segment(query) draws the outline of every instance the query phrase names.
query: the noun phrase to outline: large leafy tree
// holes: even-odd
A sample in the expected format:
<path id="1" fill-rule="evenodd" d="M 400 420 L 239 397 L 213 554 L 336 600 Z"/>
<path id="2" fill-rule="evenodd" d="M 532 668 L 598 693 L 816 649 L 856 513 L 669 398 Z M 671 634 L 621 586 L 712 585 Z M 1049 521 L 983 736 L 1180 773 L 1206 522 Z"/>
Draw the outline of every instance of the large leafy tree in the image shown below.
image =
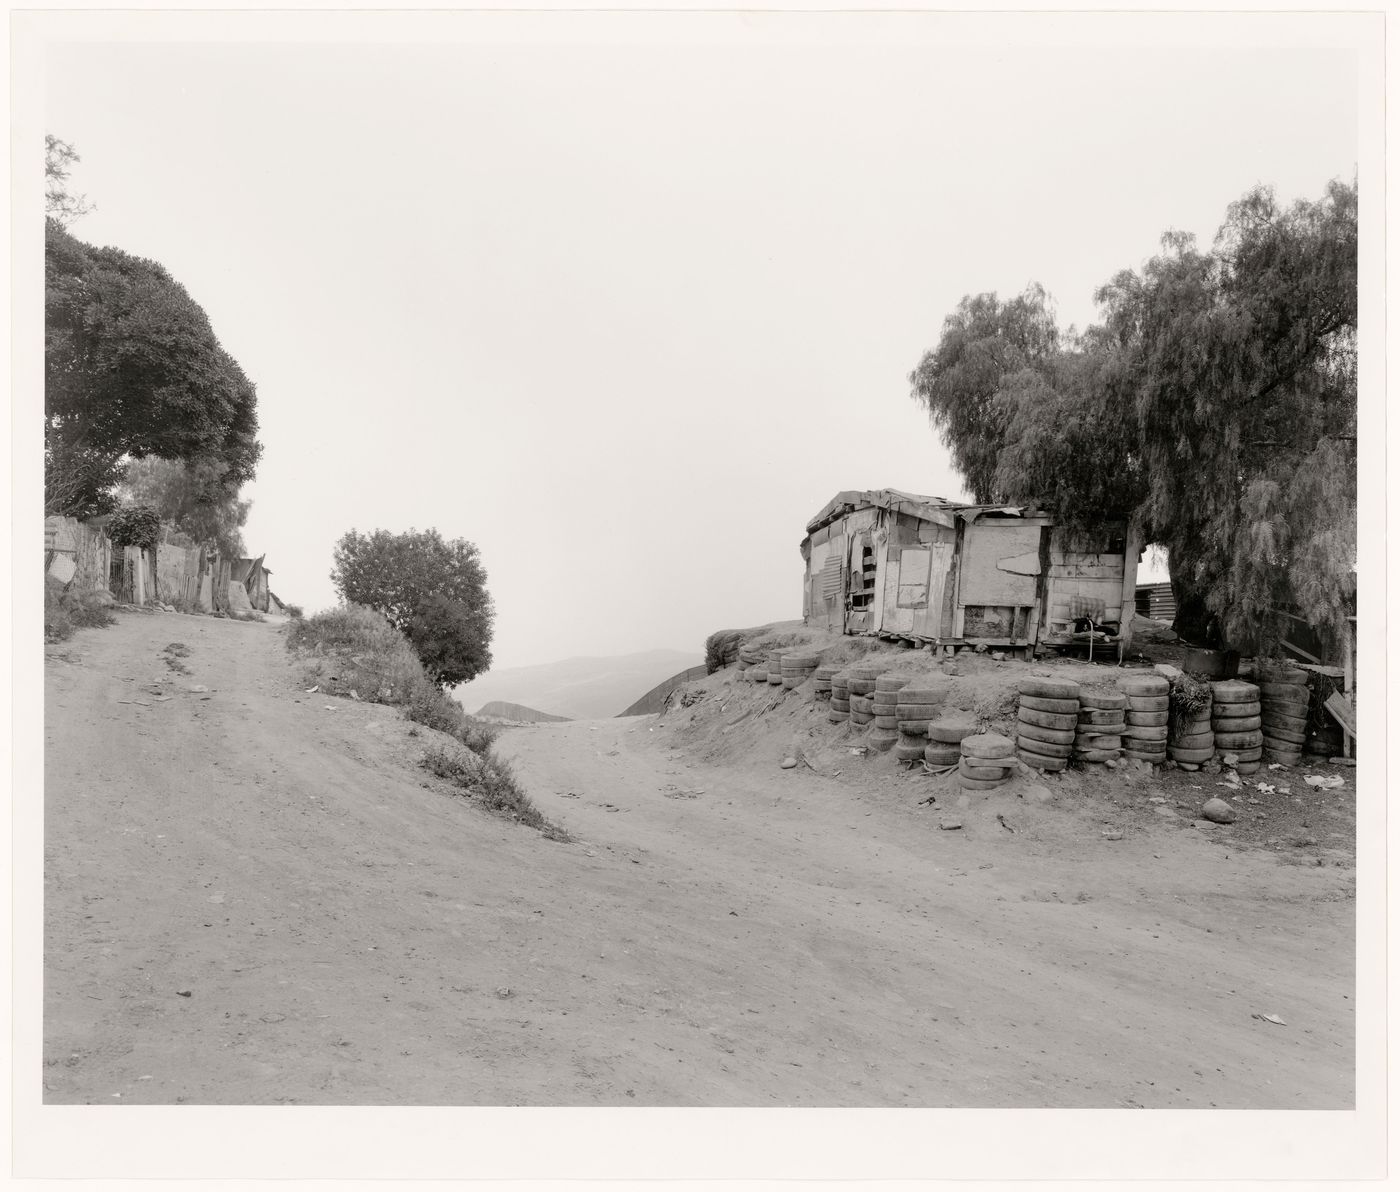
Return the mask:
<path id="1" fill-rule="evenodd" d="M 106 511 L 115 502 L 111 491 L 127 460 L 153 456 L 174 461 L 213 462 L 223 466 L 223 483 L 235 489 L 253 476 L 259 456 L 255 389 L 237 363 L 220 345 L 204 312 L 162 266 L 115 249 L 92 247 L 70 236 L 56 219 L 49 219 L 46 230 L 46 303 L 45 358 L 47 508 L 79 516 Z"/>
<path id="2" fill-rule="evenodd" d="M 228 484 L 228 465 L 212 458 L 185 462 L 149 457 L 129 462 L 116 493 L 124 504 L 143 505 L 156 509 L 162 522 L 186 534 L 200 545 L 216 549 L 225 558 L 244 555 L 242 532 L 252 501 L 239 499 L 237 486 Z"/>
<path id="3" fill-rule="evenodd" d="M 1172 232 L 1141 272 L 1124 271 L 1097 292 L 1104 322 L 1079 336 L 1039 335 L 1047 349 L 1037 354 L 1003 347 L 1007 327 L 1041 326 L 1049 309 L 1037 290 L 1005 304 L 988 294 L 964 301 L 911 378 L 913 391 L 947 439 L 978 500 L 1037 501 L 1073 527 L 1121 516 L 1134 517 L 1150 539 L 1167 547 L 1179 611 L 1177 629 L 1189 638 L 1268 650 L 1279 640 L 1290 607 L 1335 641 L 1341 637 L 1354 584 L 1356 493 L 1356 187 L 1333 182 L 1323 199 L 1281 207 L 1269 189 L 1257 188 L 1232 205 L 1211 249 L 1201 249 L 1190 236 Z"/>
<path id="4" fill-rule="evenodd" d="M 399 535 L 381 529 L 367 534 L 352 529 L 336 544 L 331 578 L 344 601 L 376 609 L 409 639 L 429 675 L 443 688 L 465 682 L 490 669 L 494 608 L 486 586 L 486 574 L 475 545 L 462 539 L 444 540 L 436 528 L 420 532 L 412 529 Z"/>

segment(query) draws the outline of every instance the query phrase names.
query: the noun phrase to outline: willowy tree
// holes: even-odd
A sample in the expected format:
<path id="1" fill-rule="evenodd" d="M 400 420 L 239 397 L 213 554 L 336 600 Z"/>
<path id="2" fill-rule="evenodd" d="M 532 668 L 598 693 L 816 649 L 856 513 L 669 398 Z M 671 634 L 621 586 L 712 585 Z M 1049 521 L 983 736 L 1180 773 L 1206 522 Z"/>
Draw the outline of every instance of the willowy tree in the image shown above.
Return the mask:
<path id="1" fill-rule="evenodd" d="M 129 460 L 151 457 L 196 463 L 212 461 L 223 466 L 222 483 L 235 489 L 253 476 L 262 449 L 257 440 L 256 390 L 234 359 L 221 347 L 203 310 L 161 265 L 114 248 L 88 246 L 67 233 L 57 219 L 46 223 L 45 293 L 46 510 L 82 517 L 111 510 L 115 502 L 113 490 Z"/>
<path id="2" fill-rule="evenodd" d="M 445 540 L 435 528 L 420 532 L 413 529 L 397 535 L 381 529 L 365 535 L 354 529 L 342 537 L 335 547 L 332 581 L 343 600 L 377 610 L 409 640 L 431 679 L 444 688 L 467 682 L 490 668 L 494 609 L 477 547 L 464 539 Z"/>
<path id="3" fill-rule="evenodd" d="M 241 557 L 245 549 L 242 533 L 252 502 L 238 498 L 238 485 L 228 482 L 229 466 L 218 459 L 206 458 L 189 461 L 177 461 L 149 457 L 128 462 L 115 493 L 123 505 L 143 505 L 156 509 L 162 522 L 187 535 L 201 546 L 216 549 L 223 558 Z"/>
<path id="4" fill-rule="evenodd" d="M 1035 288 L 1008 303 L 988 294 L 966 299 L 946 322 L 942 339 L 911 375 L 912 392 L 944 436 L 979 503 L 1002 500 L 1040 504 L 1073 530 L 1123 516 L 1137 520 L 1148 540 L 1166 546 L 1178 609 L 1177 630 L 1189 640 L 1269 651 L 1283 635 L 1291 609 L 1334 643 L 1341 640 L 1354 587 L 1356 503 L 1357 187 L 1333 182 L 1322 199 L 1282 208 L 1268 188 L 1257 188 L 1232 205 L 1211 249 L 1201 249 L 1188 234 L 1167 233 L 1160 253 L 1140 271 L 1123 271 L 1096 293 L 1104 320 L 1081 335 L 1059 335 L 1044 291 Z"/>

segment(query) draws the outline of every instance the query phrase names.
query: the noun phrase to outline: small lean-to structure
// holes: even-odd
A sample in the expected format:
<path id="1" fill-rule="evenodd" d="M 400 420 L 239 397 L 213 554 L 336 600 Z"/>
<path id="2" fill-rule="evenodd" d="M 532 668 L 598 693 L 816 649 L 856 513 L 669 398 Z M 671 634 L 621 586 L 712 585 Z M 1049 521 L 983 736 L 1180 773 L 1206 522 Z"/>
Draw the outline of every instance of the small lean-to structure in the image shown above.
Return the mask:
<path id="1" fill-rule="evenodd" d="M 1129 644 L 1141 538 L 1126 522 L 1108 526 L 1099 542 L 1073 544 L 1050 516 L 1032 507 L 969 505 L 888 489 L 840 492 L 810 520 L 800 548 L 805 562 L 802 617 L 807 624 L 836 632 L 950 647 L 984 645 L 1032 656 L 1037 647 L 1087 644 L 1121 656 Z"/>

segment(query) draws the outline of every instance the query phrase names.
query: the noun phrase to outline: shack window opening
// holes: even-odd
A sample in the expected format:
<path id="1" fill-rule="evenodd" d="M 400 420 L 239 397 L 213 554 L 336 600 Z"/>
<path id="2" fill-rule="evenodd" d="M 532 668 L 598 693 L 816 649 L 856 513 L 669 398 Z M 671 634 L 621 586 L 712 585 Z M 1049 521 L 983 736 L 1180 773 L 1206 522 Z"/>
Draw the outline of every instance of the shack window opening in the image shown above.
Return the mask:
<path id="1" fill-rule="evenodd" d="M 875 593 L 877 566 L 873 548 L 869 546 L 863 546 L 860 571 L 854 578 L 858 586 L 854 586 L 849 598 L 850 608 L 861 609 L 869 607 L 873 601 Z"/>

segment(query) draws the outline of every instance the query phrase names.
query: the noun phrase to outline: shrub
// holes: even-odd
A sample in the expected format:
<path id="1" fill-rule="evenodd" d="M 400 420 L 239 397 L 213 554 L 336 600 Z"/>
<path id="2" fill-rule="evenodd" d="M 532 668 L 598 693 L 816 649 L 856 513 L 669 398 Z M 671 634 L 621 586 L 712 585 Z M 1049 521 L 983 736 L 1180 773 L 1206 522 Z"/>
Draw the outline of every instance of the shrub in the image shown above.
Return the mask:
<path id="1" fill-rule="evenodd" d="M 109 518 L 105 528 L 108 537 L 115 547 L 131 546 L 146 549 L 153 547 L 158 540 L 161 530 L 160 514 L 157 510 L 147 505 L 133 505 L 117 509 Z"/>
<path id="2" fill-rule="evenodd" d="M 45 582 L 44 635 L 46 641 L 55 642 L 68 639 L 78 628 L 100 628 L 116 623 L 116 616 L 96 592 L 64 589 L 60 584 Z"/>
<path id="3" fill-rule="evenodd" d="M 707 674 L 712 674 L 737 660 L 738 651 L 744 640 L 744 632 L 739 630 L 730 630 L 714 632 L 707 638 L 705 644 L 705 663 Z"/>
<path id="4" fill-rule="evenodd" d="M 521 788 L 509 763 L 492 754 L 482 755 L 468 750 L 451 752 L 440 747 L 432 747 L 424 756 L 421 765 L 430 772 L 449 781 L 494 812 L 507 816 L 539 831 L 549 839 L 568 842 L 571 838 L 565 830 L 545 817 Z"/>
<path id="5" fill-rule="evenodd" d="M 301 606 L 293 604 L 285 604 L 283 607 L 285 612 L 292 620 L 297 621 L 304 619 L 304 611 Z"/>

